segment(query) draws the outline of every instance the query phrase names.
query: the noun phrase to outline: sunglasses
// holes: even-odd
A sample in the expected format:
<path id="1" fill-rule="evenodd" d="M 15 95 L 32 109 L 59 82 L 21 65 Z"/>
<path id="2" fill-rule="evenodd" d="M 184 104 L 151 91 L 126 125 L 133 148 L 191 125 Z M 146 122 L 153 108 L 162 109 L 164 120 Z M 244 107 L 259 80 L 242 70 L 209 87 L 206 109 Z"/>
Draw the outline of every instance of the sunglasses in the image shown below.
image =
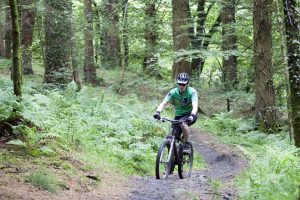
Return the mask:
<path id="1" fill-rule="evenodd" d="M 186 86 L 186 84 L 178 83 L 179 86 Z"/>

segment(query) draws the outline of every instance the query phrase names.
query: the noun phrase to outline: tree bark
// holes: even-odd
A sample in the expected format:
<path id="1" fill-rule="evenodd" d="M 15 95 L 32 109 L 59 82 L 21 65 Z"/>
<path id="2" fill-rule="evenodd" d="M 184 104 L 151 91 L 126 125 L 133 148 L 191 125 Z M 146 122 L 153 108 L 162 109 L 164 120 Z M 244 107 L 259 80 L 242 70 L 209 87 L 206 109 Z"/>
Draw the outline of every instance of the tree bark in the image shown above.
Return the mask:
<path id="1" fill-rule="evenodd" d="M 45 56 L 45 70 L 44 79 L 46 83 L 50 83 L 56 85 L 69 83 L 72 79 L 72 75 L 70 67 L 71 60 L 70 37 L 71 24 L 70 21 L 70 1 L 50 0 L 45 0 L 46 13 L 45 20 L 45 39 L 46 43 Z"/>
<path id="2" fill-rule="evenodd" d="M 285 23 L 286 29 L 286 33 L 288 64 L 288 73 L 290 93 L 288 97 L 289 98 L 288 102 L 290 102 L 292 128 L 293 134 L 296 147 L 300 147 L 300 103 L 299 105 L 300 99 L 300 43 L 299 22 L 300 16 L 299 11 L 297 5 L 297 1 L 293 0 L 283 0 L 284 7 Z"/>
<path id="3" fill-rule="evenodd" d="M 155 2 L 157 1 L 154 1 L 150 3 L 146 3 L 145 12 L 146 16 L 145 33 L 145 52 L 144 57 L 143 68 L 145 73 L 151 75 L 156 76 L 160 73 L 157 70 L 157 63 L 158 59 L 156 50 L 158 35 L 157 31 L 156 12 L 156 8 Z"/>
<path id="4" fill-rule="evenodd" d="M 124 0 L 123 5 L 123 19 L 124 23 L 123 24 L 123 40 L 124 56 L 124 61 L 123 59 L 124 64 L 124 68 L 127 68 L 129 64 L 129 46 L 128 42 L 129 38 L 128 33 L 128 0 Z"/>
<path id="5" fill-rule="evenodd" d="M 33 32 L 35 20 L 35 11 L 34 4 L 33 0 L 23 0 L 22 3 L 23 3 L 21 11 L 21 25 L 22 29 L 21 33 L 22 53 L 22 61 L 23 73 L 26 74 L 33 74 L 32 61 L 32 52 L 31 48 L 33 40 Z"/>
<path id="6" fill-rule="evenodd" d="M 84 70 L 84 74 L 85 82 L 95 85 L 97 84 L 96 81 L 96 71 L 94 59 L 94 55 L 93 38 L 93 24 L 92 5 L 92 1 L 90 0 L 84 0 L 85 25 L 86 23 L 86 25 L 84 33 L 85 43 L 85 51 Z"/>
<path id="7" fill-rule="evenodd" d="M 105 6 L 104 13 L 107 21 L 105 25 L 103 27 L 103 38 L 104 40 L 103 45 L 104 47 L 102 48 L 103 52 L 102 54 L 103 56 L 103 65 L 107 68 L 112 68 L 119 67 L 121 66 L 120 51 L 121 50 L 120 45 L 119 33 L 119 29 L 118 22 L 119 24 L 118 8 L 119 0 L 105 0 Z"/>
<path id="8" fill-rule="evenodd" d="M 222 50 L 224 55 L 225 53 L 225 56 L 223 56 L 223 65 L 224 75 L 223 73 L 224 79 L 225 87 L 227 90 L 231 90 L 236 88 L 237 84 L 237 58 L 234 54 L 237 49 L 237 45 L 236 42 L 237 40 L 235 26 L 235 0 L 223 0 L 222 3 L 222 20 Z"/>
<path id="9" fill-rule="evenodd" d="M 13 51 L 12 70 L 12 74 L 14 89 L 14 93 L 20 100 L 22 96 L 21 86 L 22 88 L 22 74 L 20 60 L 20 34 L 19 21 L 19 17 L 17 5 L 17 0 L 9 0 L 9 5 L 10 5 L 12 25 Z"/>
<path id="10" fill-rule="evenodd" d="M 75 28 L 74 29 L 74 24 L 75 24 L 73 19 L 72 17 L 71 23 L 71 25 L 72 23 L 70 32 L 71 36 L 70 44 L 71 48 L 71 59 L 73 75 L 73 80 L 76 82 L 77 86 L 77 91 L 79 91 L 83 88 L 82 87 L 80 76 L 77 59 L 78 55 L 76 44 L 76 40 L 74 32 Z M 73 16 L 73 9 L 71 4 L 71 16 Z"/>
<path id="11" fill-rule="evenodd" d="M 192 72 L 191 66 L 189 61 L 185 60 L 185 58 L 181 56 L 177 56 L 176 54 L 188 49 L 188 48 L 190 44 L 190 39 L 188 35 L 188 29 L 186 28 L 189 20 L 189 13 L 188 15 L 189 7 L 189 1 L 187 0 L 172 0 L 172 9 L 173 19 L 172 23 L 173 29 L 173 49 L 175 54 L 173 64 L 173 79 L 179 73 L 184 72 L 188 73 L 191 76 Z"/>
<path id="12" fill-rule="evenodd" d="M 271 17 L 272 9 L 272 0 L 255 0 L 253 9 L 254 19 L 254 54 L 255 76 L 255 85 L 256 91 L 255 106 L 256 120 L 258 125 L 258 129 L 262 132 L 265 132 L 269 129 L 275 130 L 276 126 L 276 121 L 275 94 L 273 86 L 272 75 L 272 21 Z"/>

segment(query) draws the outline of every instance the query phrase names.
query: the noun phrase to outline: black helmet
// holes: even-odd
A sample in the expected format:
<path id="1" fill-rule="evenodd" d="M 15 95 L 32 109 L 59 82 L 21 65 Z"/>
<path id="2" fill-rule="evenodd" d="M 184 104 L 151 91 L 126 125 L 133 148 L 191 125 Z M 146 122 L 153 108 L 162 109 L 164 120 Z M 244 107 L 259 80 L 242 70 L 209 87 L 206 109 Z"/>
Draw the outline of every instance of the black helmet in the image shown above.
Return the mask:
<path id="1" fill-rule="evenodd" d="M 178 74 L 176 79 L 178 84 L 187 84 L 189 81 L 189 77 L 187 73 L 180 73 Z"/>

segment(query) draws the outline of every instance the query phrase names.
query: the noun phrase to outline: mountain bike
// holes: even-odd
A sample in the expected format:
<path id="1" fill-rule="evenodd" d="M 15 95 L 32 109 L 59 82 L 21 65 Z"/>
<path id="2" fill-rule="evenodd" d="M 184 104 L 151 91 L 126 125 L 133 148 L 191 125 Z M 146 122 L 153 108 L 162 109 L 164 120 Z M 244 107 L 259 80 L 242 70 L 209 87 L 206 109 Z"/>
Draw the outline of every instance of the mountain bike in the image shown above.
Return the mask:
<path id="1" fill-rule="evenodd" d="M 156 179 L 167 179 L 170 173 L 172 173 L 176 164 L 178 167 L 178 172 L 180 179 L 182 179 L 190 176 L 191 174 L 193 162 L 193 145 L 189 142 L 186 144 L 188 145 L 187 150 L 183 151 L 183 137 L 179 137 L 179 138 L 174 135 L 174 131 L 172 130 L 170 135 L 169 133 L 161 144 L 158 151 L 156 159 Z M 166 118 L 162 118 L 158 121 L 166 122 L 170 122 L 173 126 L 173 124 L 181 124 L 186 121 L 175 120 L 171 120 Z"/>

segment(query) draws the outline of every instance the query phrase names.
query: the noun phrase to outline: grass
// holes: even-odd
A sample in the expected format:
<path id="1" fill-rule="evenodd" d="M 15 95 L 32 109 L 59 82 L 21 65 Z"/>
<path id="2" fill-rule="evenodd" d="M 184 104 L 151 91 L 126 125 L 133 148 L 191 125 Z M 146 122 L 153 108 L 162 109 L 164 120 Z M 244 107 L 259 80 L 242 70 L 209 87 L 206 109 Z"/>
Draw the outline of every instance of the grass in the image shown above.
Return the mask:
<path id="1" fill-rule="evenodd" d="M 26 181 L 37 187 L 41 189 L 46 190 L 53 193 L 57 192 L 61 187 L 61 185 L 57 178 L 56 177 L 49 174 L 48 172 L 44 171 L 38 171 L 32 173 L 25 178 Z"/>

